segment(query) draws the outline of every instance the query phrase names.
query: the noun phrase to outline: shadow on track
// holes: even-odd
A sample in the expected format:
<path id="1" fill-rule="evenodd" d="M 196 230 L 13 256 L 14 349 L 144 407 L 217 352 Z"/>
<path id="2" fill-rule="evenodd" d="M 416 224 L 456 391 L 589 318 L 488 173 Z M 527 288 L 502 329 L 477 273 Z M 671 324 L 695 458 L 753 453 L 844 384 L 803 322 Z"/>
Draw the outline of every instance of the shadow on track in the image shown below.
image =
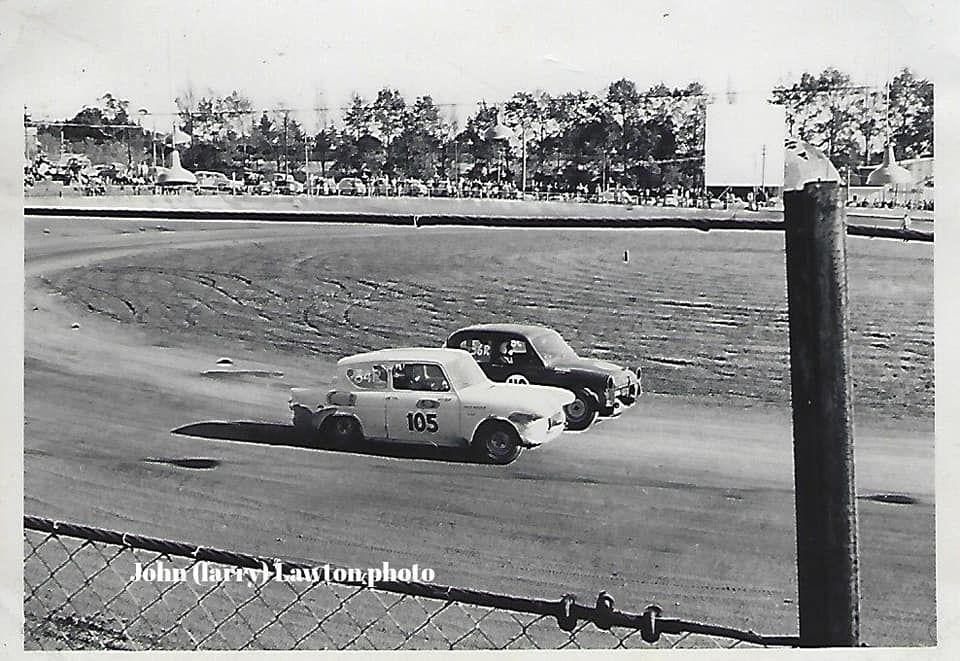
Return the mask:
<path id="1" fill-rule="evenodd" d="M 307 438 L 291 425 L 241 421 L 228 422 L 202 422 L 190 424 L 171 430 L 174 434 L 212 439 L 276 446 L 284 446 L 353 454 L 391 458 L 431 460 L 445 462 L 482 464 L 487 463 L 475 457 L 469 450 L 418 444 L 366 441 L 347 447 L 337 447 L 332 443 L 320 437 Z"/>

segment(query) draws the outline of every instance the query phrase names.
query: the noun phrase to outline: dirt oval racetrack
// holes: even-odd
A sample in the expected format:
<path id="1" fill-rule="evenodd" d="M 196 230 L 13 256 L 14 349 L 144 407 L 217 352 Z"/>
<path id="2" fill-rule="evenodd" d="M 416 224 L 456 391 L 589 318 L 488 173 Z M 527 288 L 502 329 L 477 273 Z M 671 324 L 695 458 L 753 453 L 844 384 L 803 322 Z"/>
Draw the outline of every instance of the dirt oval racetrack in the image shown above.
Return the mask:
<path id="1" fill-rule="evenodd" d="M 566 260 L 570 250 L 603 234 L 576 234 L 546 253 L 533 233 L 505 257 L 486 241 L 497 231 L 479 230 L 30 218 L 25 223 L 25 509 L 27 513 L 239 551 L 362 567 L 380 565 L 432 567 L 439 583 L 550 599 L 571 591 L 589 603 L 601 589 L 615 596 L 618 608 L 636 611 L 655 601 L 670 615 L 772 633 L 794 634 L 797 628 L 792 458 L 783 318 L 782 237 L 762 237 L 743 264 L 767 263 L 752 283 L 718 277 L 709 286 L 726 288 L 721 306 L 698 284 L 744 247 L 714 235 L 660 231 L 608 239 L 610 262 L 600 268 Z M 364 447 L 352 453 L 300 448 L 288 425 L 287 394 L 290 386 L 327 382 L 337 356 L 402 341 L 439 344 L 450 329 L 505 301 L 526 315 L 561 313 L 573 345 L 600 356 L 643 363 L 651 393 L 625 415 L 528 453 L 509 467 L 482 465 L 432 449 Z M 933 645 L 935 613 L 932 374 L 932 247 L 850 240 L 854 364 L 858 371 L 856 438 L 863 604 L 863 639 L 871 645 Z M 654 308 L 620 309 L 604 320 L 591 318 L 588 288 L 625 293 L 621 241 L 630 241 L 631 269 L 646 259 L 658 283 L 639 295 Z M 887 297 L 889 266 L 898 263 L 910 277 L 898 302 Z M 556 273 L 574 274 L 573 285 L 551 289 L 546 302 L 539 281 Z M 457 281 L 457 296 L 436 295 L 426 274 Z M 667 267 L 698 280 L 678 295 Z M 869 495 L 909 494 L 914 504 L 880 503 Z M 479 274 L 507 274 L 494 291 Z M 683 259 L 685 245 L 716 260 Z M 743 300 L 739 288 L 768 297 L 758 304 Z M 397 272 L 366 274 L 379 250 L 378 268 Z"/>

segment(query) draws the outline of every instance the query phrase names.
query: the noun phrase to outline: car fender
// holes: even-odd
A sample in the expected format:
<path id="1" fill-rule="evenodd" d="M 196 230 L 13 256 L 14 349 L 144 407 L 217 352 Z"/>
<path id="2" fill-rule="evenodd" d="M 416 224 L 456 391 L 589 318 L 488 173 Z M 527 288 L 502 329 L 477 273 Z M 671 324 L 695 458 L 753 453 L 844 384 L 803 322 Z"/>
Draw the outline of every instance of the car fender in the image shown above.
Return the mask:
<path id="1" fill-rule="evenodd" d="M 603 402 L 600 396 L 596 391 L 595 386 L 591 385 L 586 385 L 576 386 L 572 385 L 567 387 L 570 391 L 577 390 L 581 390 L 590 397 L 595 407 L 602 408 L 603 406 Z"/>
<path id="2" fill-rule="evenodd" d="M 335 406 L 325 407 L 314 413 L 314 422 L 317 429 L 330 417 L 339 416 L 352 418 L 356 422 L 360 429 L 361 435 L 366 438 L 363 422 L 360 418 L 354 411 L 348 410 Z"/>
<path id="3" fill-rule="evenodd" d="M 522 441 L 522 435 L 516 424 L 503 416 L 494 414 L 495 415 L 490 415 L 477 422 L 471 431 L 469 438 L 469 443 L 472 445 L 476 437 L 477 432 L 481 426 L 489 422 L 501 422 L 511 427 Z"/>
<path id="4" fill-rule="evenodd" d="M 536 384 L 560 388 L 571 392 L 582 390 L 588 393 L 595 401 L 599 405 L 607 386 L 607 376 L 584 370 L 567 368 L 559 368 L 545 373 L 537 380 Z"/>

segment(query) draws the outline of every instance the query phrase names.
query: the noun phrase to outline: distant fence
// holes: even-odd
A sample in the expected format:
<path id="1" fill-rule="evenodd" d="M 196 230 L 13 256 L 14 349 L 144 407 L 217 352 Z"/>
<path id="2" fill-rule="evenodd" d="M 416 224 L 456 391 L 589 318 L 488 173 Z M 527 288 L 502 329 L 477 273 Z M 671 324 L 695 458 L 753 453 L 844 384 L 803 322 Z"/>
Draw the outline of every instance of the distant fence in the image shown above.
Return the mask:
<path id="1" fill-rule="evenodd" d="M 54 205 L 50 206 L 25 206 L 24 214 L 28 216 L 85 217 L 166 220 L 249 221 L 370 224 L 416 227 L 439 226 L 463 226 L 517 228 L 554 228 L 687 229 L 703 231 L 718 230 L 759 230 L 784 231 L 784 221 L 777 218 L 675 216 L 651 217 L 605 216 L 543 216 L 401 213 L 244 209 L 214 209 L 210 210 L 108 207 L 74 207 Z M 848 224 L 846 233 L 855 236 L 934 242 L 934 230 L 878 225 Z"/>
<path id="2" fill-rule="evenodd" d="M 593 649 L 656 648 L 797 647 L 800 639 L 792 636 L 764 636 L 752 632 L 665 617 L 660 608 L 652 605 L 639 614 L 618 610 L 607 593 L 601 593 L 594 605 L 579 604 L 571 594 L 553 602 L 412 582 L 319 581 L 291 582 L 290 577 L 321 566 L 246 555 L 25 515 L 24 617 L 25 649 L 68 650 L 107 649 L 141 650 L 146 649 L 277 649 Z M 187 580 L 164 582 L 132 581 L 137 562 L 141 571 L 182 571 Z M 243 579 L 239 570 L 257 570 L 255 579 Z M 287 580 L 277 580 L 276 568 Z"/>

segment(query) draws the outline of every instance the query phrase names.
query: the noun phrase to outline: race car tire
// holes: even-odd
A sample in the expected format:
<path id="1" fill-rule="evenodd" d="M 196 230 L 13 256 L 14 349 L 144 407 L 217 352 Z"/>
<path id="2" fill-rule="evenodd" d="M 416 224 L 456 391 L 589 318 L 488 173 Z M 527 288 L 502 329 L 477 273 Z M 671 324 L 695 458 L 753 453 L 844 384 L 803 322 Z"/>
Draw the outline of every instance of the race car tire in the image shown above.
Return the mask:
<path id="1" fill-rule="evenodd" d="M 504 465 L 509 464 L 516 460 L 521 452 L 520 438 L 515 429 L 506 423 L 498 422 L 489 422 L 482 425 L 476 432 L 474 446 L 481 458 L 495 464 Z"/>
<path id="2" fill-rule="evenodd" d="M 593 423 L 598 415 L 599 407 L 596 398 L 588 391 L 584 389 L 577 389 L 572 391 L 575 398 L 573 402 L 564 407 L 564 411 L 566 416 L 566 429 L 573 431 L 582 431 L 588 429 Z"/>
<path id="3" fill-rule="evenodd" d="M 319 440 L 326 446 L 334 448 L 341 448 L 361 442 L 363 438 L 359 423 L 353 417 L 342 415 L 334 415 L 327 418 L 320 427 L 319 434 Z"/>

